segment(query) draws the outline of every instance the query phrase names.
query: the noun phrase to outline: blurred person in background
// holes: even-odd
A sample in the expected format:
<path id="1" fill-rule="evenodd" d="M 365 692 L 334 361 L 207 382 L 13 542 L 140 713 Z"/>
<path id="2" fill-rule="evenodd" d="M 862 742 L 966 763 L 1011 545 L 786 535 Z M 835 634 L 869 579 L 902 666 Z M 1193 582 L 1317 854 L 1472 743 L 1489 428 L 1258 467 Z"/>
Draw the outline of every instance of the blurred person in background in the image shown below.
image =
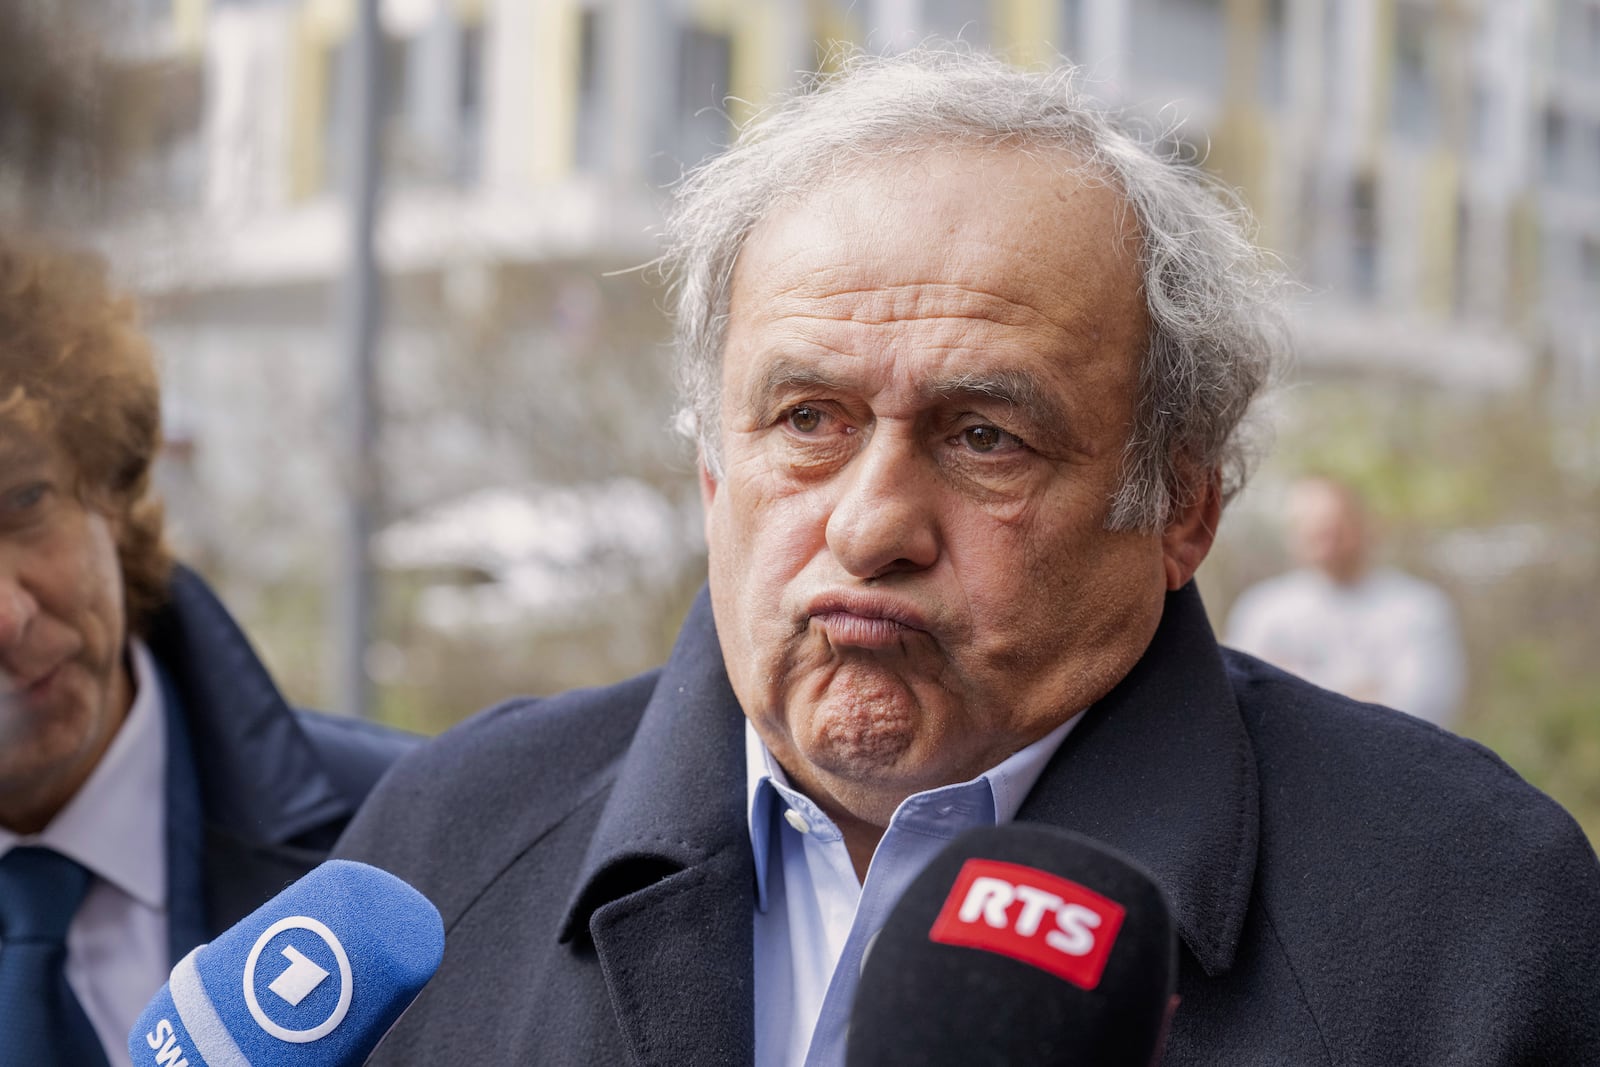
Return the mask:
<path id="1" fill-rule="evenodd" d="M 1192 578 L 1251 457 L 1239 430 L 1252 398 L 1286 354 L 1279 282 L 1223 192 L 1129 133 L 1078 92 L 1071 71 L 1023 73 L 979 54 L 918 50 L 894 58 L 857 55 L 748 125 L 735 145 L 681 182 L 668 228 L 683 420 L 697 440 L 710 573 L 665 667 L 612 686 L 502 704 L 402 759 L 353 821 L 337 853 L 390 868 L 437 903 L 448 932 L 443 966 L 375 1053 L 372 1063 L 476 1062 L 838 1065 L 863 958 L 907 883 L 957 834 L 1016 820 L 1078 831 L 1134 859 L 1161 884 L 1180 932 L 1180 974 L 1166 1065 L 1600 1063 L 1600 864 L 1572 818 L 1476 744 L 1347 699 L 1217 645 Z"/>
<path id="2" fill-rule="evenodd" d="M 230 616 L 199 577 L 167 556 L 161 508 L 150 491 L 151 466 L 160 444 L 160 399 L 152 357 L 128 304 L 111 293 L 99 261 L 14 235 L 0 235 L 0 1032 L 5 1062 L 86 1065 L 127 1062 L 127 1032 L 175 962 L 321 861 L 369 789 L 412 739 L 371 725 L 291 709 Z"/>
<path id="3" fill-rule="evenodd" d="M 1442 589 L 1391 567 L 1375 565 L 1372 559 L 1376 540 L 1363 499 L 1351 485 L 1324 474 L 1301 478 L 1292 485 L 1286 499 L 1287 549 L 1298 568 L 1253 586 L 1240 595 L 1229 616 L 1225 643 L 1356 700 L 1387 705 L 1451 730 L 1456 727 L 1465 685 L 1466 666 L 1454 609 Z"/>

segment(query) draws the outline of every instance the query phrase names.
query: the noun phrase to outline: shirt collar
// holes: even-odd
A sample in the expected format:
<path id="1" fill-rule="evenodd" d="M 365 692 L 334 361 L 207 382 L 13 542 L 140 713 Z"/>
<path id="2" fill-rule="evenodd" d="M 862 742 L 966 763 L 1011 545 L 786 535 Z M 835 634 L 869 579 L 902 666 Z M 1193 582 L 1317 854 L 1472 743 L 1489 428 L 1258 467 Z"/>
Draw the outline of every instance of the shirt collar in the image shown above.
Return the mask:
<path id="1" fill-rule="evenodd" d="M 135 697 L 127 716 L 100 761 L 79 790 L 39 834 L 20 837 L 0 827 L 0 855 L 17 845 L 40 845 L 62 853 L 148 907 L 163 908 L 166 900 L 165 827 L 165 735 L 164 700 L 151 654 L 140 640 L 129 642 Z"/>
<path id="2" fill-rule="evenodd" d="M 903 800 L 890 820 L 892 825 L 913 818 L 921 822 L 942 817 L 951 821 L 953 832 L 976 825 L 1001 825 L 1012 821 L 1026 797 L 1061 744 L 1083 716 L 1079 713 L 984 773 L 967 782 L 917 793 Z M 815 831 L 838 837 L 838 832 L 830 820 L 793 789 L 783 771 L 759 737 L 753 725 L 745 719 L 745 743 L 748 819 L 756 876 L 757 908 L 765 913 L 768 903 L 768 859 L 772 845 L 773 823 L 779 805 L 802 804 L 809 822 L 824 821 Z M 987 810 L 975 811 L 979 803 Z"/>

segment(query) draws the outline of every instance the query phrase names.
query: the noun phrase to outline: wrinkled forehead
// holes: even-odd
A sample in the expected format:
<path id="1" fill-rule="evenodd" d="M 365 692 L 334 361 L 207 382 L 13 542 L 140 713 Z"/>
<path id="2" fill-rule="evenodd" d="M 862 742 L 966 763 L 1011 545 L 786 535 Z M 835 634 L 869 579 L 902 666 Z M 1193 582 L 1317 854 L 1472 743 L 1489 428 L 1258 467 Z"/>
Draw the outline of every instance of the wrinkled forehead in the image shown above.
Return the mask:
<path id="1" fill-rule="evenodd" d="M 947 153 L 918 152 L 853 167 L 767 214 L 752 230 L 734 269 L 729 310 L 733 319 L 764 318 L 800 302 L 847 306 L 852 318 L 916 312 L 901 305 L 937 289 L 966 291 L 990 318 L 1048 323 L 1093 345 L 1113 336 L 1138 348 L 1147 322 L 1133 215 L 1120 191 L 1061 152 L 968 149 Z M 880 309 L 862 294 L 879 294 Z"/>

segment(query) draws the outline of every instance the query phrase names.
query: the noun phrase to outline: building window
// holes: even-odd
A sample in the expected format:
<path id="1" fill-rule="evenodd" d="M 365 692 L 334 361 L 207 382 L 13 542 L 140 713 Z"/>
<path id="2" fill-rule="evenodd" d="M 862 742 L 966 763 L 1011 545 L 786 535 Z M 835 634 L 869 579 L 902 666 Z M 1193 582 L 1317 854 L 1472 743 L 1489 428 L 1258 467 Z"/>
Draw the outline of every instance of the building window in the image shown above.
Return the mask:
<path id="1" fill-rule="evenodd" d="M 991 41 L 990 14 L 985 0 L 923 0 L 923 34 L 952 41 L 959 40 L 978 49 L 987 49 Z"/>
<path id="2" fill-rule="evenodd" d="M 462 28 L 458 41 L 456 102 L 458 143 L 453 166 L 454 176 L 459 182 L 472 183 L 480 177 L 483 133 L 483 91 L 485 32 L 482 25 L 469 25 Z"/>
<path id="3" fill-rule="evenodd" d="M 1450 306 L 1453 315 L 1458 318 L 1466 317 L 1475 311 L 1483 311 L 1482 306 L 1472 300 L 1474 285 L 1472 256 L 1477 242 L 1476 218 L 1465 196 L 1458 196 L 1454 216 L 1454 254 L 1451 266 Z"/>
<path id="4" fill-rule="evenodd" d="M 457 101 L 460 113 L 476 115 L 481 111 L 484 43 L 484 29 L 480 24 L 463 27 L 460 40 L 460 54 Z"/>
<path id="5" fill-rule="evenodd" d="M 1350 269 L 1349 276 L 1352 294 L 1367 301 L 1377 297 L 1381 240 L 1377 183 L 1374 176 L 1367 174 L 1357 177 L 1352 184 L 1349 203 L 1350 219 Z"/>
<path id="6" fill-rule="evenodd" d="M 1589 292 L 1600 292 L 1600 237 L 1590 235 L 1583 238 L 1580 243 L 1579 258 L 1579 273 L 1583 283 L 1583 289 Z"/>
<path id="7" fill-rule="evenodd" d="M 1542 162 L 1544 176 L 1547 182 L 1558 185 L 1565 181 L 1568 132 L 1568 123 L 1565 115 L 1557 106 L 1551 105 L 1544 110 L 1542 129 Z"/>
<path id="8" fill-rule="evenodd" d="M 414 176 L 417 166 L 408 123 L 410 41 L 392 34 L 382 33 L 379 39 L 379 76 L 377 88 L 377 118 L 385 178 L 405 179 Z M 354 43 L 348 38 L 330 47 L 326 54 L 325 80 L 329 96 L 323 140 L 324 187 L 333 192 L 342 192 L 347 185 L 352 153 L 357 142 L 355 99 Z"/>
<path id="9" fill-rule="evenodd" d="M 1162 92 L 1176 91 L 1219 99 L 1227 90 L 1229 35 L 1221 0 L 1133 0 L 1126 5 L 1129 40 L 1136 43 L 1131 55 L 1131 81 L 1161 87 Z"/>
<path id="10" fill-rule="evenodd" d="M 380 108 L 379 113 L 386 128 L 404 123 L 408 110 L 408 99 L 410 92 L 410 43 L 407 39 L 388 33 L 381 33 L 380 38 L 381 67 L 379 89 Z"/>
<path id="11" fill-rule="evenodd" d="M 325 109 L 322 145 L 322 175 L 325 188 L 335 193 L 342 193 L 347 184 L 354 133 L 353 94 L 353 72 L 349 70 L 351 49 L 347 41 L 334 43 L 325 51 L 323 76 L 327 105 Z"/>
<path id="12" fill-rule="evenodd" d="M 1391 127 L 1398 133 L 1421 140 L 1431 140 L 1435 134 L 1437 121 L 1432 69 L 1433 37 L 1437 31 L 1432 10 L 1413 3 L 1401 3 L 1395 8 L 1394 73 L 1391 102 Z"/>
<path id="13" fill-rule="evenodd" d="M 1590 149 L 1589 156 L 1589 172 L 1592 186 L 1600 186 L 1600 122 L 1594 122 L 1590 128 L 1591 136 L 1589 140 Z"/>
<path id="14" fill-rule="evenodd" d="M 1555 32 L 1558 56 L 1562 67 L 1578 75 L 1593 77 L 1600 68 L 1600 6 L 1588 0 L 1563 0 L 1555 13 Z"/>
<path id="15" fill-rule="evenodd" d="M 604 107 L 604 84 L 601 43 L 604 26 L 602 12 L 594 7 L 580 10 L 575 137 L 575 166 L 581 172 L 598 173 L 604 170 L 606 162 Z"/>
<path id="16" fill-rule="evenodd" d="M 1470 149 L 1473 156 L 1483 160 L 1494 156 L 1493 100 L 1487 88 L 1481 84 L 1475 84 L 1471 87 L 1469 101 Z"/>
<path id="17" fill-rule="evenodd" d="M 1086 63 L 1089 58 L 1086 54 L 1087 42 L 1084 23 L 1083 0 L 1060 0 L 1058 11 L 1059 17 L 1058 39 L 1054 46 L 1066 57 L 1076 63 Z"/>
<path id="18" fill-rule="evenodd" d="M 727 34 L 712 32 L 696 26 L 686 26 L 680 32 L 678 95 L 678 161 L 689 167 L 726 147 L 730 140 L 731 128 L 726 109 L 732 66 L 732 40 Z"/>
<path id="19" fill-rule="evenodd" d="M 1288 48 L 1285 0 L 1264 0 L 1257 92 L 1262 100 L 1276 107 L 1282 105 L 1287 95 L 1286 82 L 1286 69 Z"/>

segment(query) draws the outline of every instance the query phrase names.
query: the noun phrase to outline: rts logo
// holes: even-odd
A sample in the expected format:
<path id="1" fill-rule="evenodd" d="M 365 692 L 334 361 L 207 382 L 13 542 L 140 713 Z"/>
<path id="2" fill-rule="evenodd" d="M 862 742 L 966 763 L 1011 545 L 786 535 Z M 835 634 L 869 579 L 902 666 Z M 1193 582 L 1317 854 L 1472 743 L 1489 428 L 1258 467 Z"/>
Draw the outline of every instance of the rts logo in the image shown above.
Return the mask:
<path id="1" fill-rule="evenodd" d="M 283 1041 L 297 1044 L 315 1041 L 334 1031 L 347 1015 L 352 999 L 352 969 L 344 947 L 324 923 L 306 916 L 291 916 L 271 924 L 255 942 L 246 960 L 243 977 L 245 1003 L 256 1022 L 265 1032 Z"/>
<path id="2" fill-rule="evenodd" d="M 928 937 L 935 942 L 990 951 L 1035 966 L 1088 991 L 1098 986 L 1126 911 L 1121 905 L 1078 884 L 1027 866 L 977 858 L 966 861 Z"/>

